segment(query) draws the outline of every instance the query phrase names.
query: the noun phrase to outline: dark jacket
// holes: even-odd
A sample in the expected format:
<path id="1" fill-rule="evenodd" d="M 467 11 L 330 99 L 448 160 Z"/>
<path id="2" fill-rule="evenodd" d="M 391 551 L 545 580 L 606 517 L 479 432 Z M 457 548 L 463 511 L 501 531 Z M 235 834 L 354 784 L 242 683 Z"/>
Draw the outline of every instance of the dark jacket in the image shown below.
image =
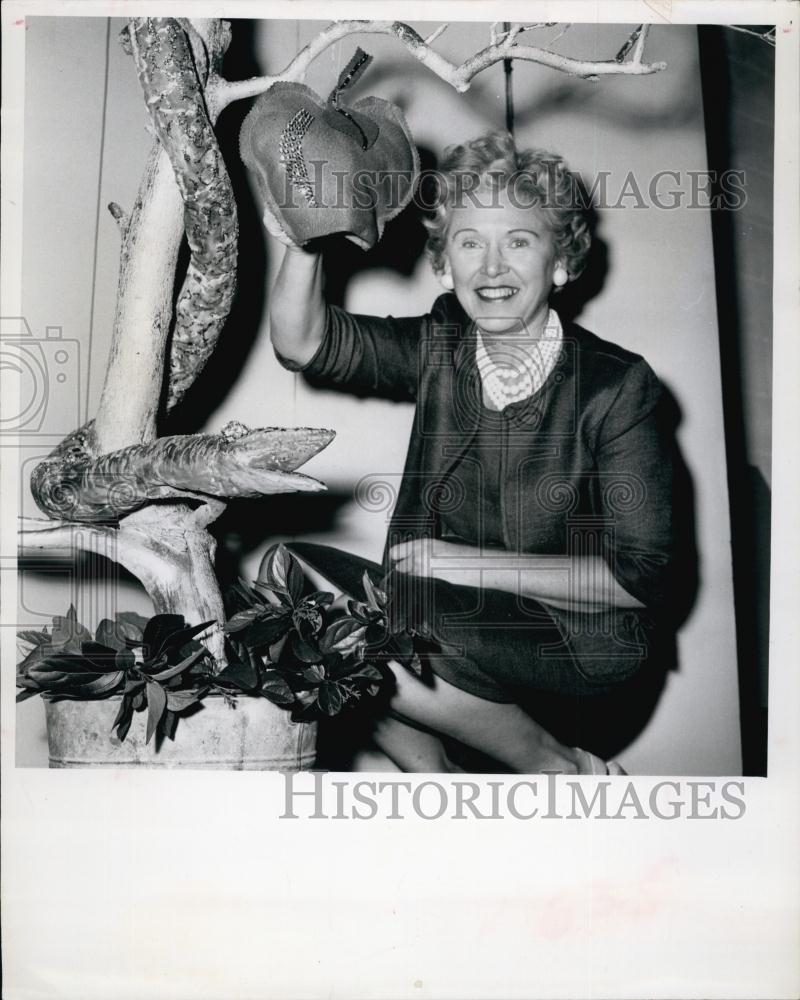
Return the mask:
<path id="1" fill-rule="evenodd" d="M 625 677 L 639 666 L 667 600 L 672 552 L 672 477 L 671 446 L 658 379 L 644 359 L 567 321 L 560 359 L 540 390 L 528 399 L 506 408 L 500 438 L 503 548 L 518 553 L 602 555 L 620 584 L 646 607 L 593 613 L 565 611 L 548 606 L 573 657 L 594 675 L 607 680 Z M 315 357 L 301 369 L 312 386 L 342 388 L 361 394 L 417 402 L 405 468 L 387 538 L 387 547 L 412 537 L 441 535 L 440 503 L 452 502 L 453 485 L 448 478 L 477 434 L 482 404 L 481 384 L 475 363 L 475 329 L 452 293 L 438 297 L 429 315 L 399 319 L 354 315 L 329 306 L 325 337 Z M 478 506 L 480 501 L 469 489 L 459 502 Z M 286 367 L 297 371 L 301 367 L 279 358 Z"/>

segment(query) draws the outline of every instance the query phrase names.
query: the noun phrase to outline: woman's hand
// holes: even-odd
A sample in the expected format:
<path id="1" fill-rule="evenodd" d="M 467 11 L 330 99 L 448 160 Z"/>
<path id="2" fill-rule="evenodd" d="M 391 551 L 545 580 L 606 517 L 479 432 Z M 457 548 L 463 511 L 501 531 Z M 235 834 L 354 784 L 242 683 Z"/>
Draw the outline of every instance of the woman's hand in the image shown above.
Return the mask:
<path id="1" fill-rule="evenodd" d="M 397 571 L 417 576 L 439 579 L 458 585 L 499 590 L 515 594 L 563 609 L 592 612 L 607 608 L 642 608 L 642 603 L 624 590 L 614 577 L 604 559 L 596 556 L 543 555 L 481 550 L 477 547 L 428 538 L 421 538 L 394 546 L 388 553 Z"/>
<path id="2" fill-rule="evenodd" d="M 393 563 L 393 568 L 399 572 L 422 577 L 435 578 L 459 585 L 477 587 L 481 587 L 480 551 L 477 547 L 424 537 L 396 545 L 389 550 L 389 557 Z"/>

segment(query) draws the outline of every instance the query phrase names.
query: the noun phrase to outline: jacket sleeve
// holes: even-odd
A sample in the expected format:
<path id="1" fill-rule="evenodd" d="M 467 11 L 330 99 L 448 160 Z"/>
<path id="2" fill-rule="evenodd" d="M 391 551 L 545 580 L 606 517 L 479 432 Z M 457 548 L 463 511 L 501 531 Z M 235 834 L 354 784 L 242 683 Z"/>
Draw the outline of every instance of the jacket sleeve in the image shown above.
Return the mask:
<path id="1" fill-rule="evenodd" d="M 603 555 L 618 582 L 649 609 L 663 607 L 668 598 L 673 550 L 672 503 L 673 493 L 673 447 L 662 389 L 658 379 L 644 360 L 640 359 L 629 368 L 599 430 L 596 459 L 600 475 L 601 506 L 609 528 L 603 547 Z"/>
<path id="2" fill-rule="evenodd" d="M 413 400 L 417 398 L 419 371 L 419 355 L 428 321 L 428 315 L 406 318 L 380 317 L 352 314 L 335 306 L 327 306 L 325 331 L 322 343 L 313 358 L 304 366 L 297 365 L 275 351 L 279 361 L 287 369 L 301 372 L 311 385 L 321 388 L 339 388 L 355 394 L 401 400 Z"/>

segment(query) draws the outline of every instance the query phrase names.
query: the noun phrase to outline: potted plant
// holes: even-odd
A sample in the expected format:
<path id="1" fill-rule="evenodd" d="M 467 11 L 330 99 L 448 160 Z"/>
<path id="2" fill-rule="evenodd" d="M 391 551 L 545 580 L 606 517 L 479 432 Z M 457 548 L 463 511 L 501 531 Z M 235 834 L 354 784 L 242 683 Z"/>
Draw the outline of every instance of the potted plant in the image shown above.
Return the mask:
<path id="1" fill-rule="evenodd" d="M 227 664 L 215 671 L 213 657 L 202 639 L 214 622 L 188 625 L 180 615 L 159 614 L 148 619 L 129 611 L 101 621 L 94 634 L 78 621 L 74 607 L 53 619 L 51 630 L 24 630 L 18 636 L 29 648 L 17 669 L 18 701 L 39 695 L 45 700 L 51 767 L 148 766 L 243 769 L 306 769 L 315 763 L 316 719 L 333 715 L 387 689 L 391 676 L 382 666 L 390 656 L 418 671 L 419 663 L 411 635 L 389 627 L 386 593 L 363 574 L 364 601 L 349 599 L 346 612 L 332 609 L 334 593 L 309 591 L 297 560 L 279 543 L 268 550 L 253 586 L 241 580 L 228 591 L 228 604 L 235 609 L 225 625 Z M 266 706 L 280 706 L 280 713 L 269 710 Z"/>

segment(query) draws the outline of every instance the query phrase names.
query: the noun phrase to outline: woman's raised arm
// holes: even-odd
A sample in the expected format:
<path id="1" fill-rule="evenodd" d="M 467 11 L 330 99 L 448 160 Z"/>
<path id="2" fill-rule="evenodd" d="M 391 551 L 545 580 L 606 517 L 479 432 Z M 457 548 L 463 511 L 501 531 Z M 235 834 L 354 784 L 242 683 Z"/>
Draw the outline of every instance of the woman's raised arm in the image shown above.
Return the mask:
<path id="1" fill-rule="evenodd" d="M 323 294 L 323 272 L 321 255 L 291 244 L 286 246 L 284 257 L 270 295 L 270 335 L 274 349 L 285 358 L 302 367 L 313 358 L 320 346 L 324 337 L 326 320 L 326 306 Z"/>

